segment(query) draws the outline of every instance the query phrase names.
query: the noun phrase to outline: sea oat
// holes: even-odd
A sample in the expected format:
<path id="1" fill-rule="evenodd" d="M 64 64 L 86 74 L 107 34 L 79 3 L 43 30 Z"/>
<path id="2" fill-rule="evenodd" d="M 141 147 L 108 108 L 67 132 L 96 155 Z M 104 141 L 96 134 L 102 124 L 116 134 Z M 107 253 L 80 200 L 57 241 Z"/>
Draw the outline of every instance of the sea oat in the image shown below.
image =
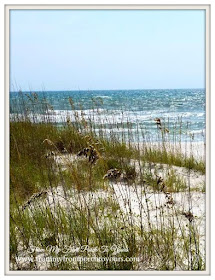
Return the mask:
<path id="1" fill-rule="evenodd" d="M 37 193 L 36 193 L 31 196 L 30 199 L 29 199 L 23 204 L 22 209 L 23 210 L 27 207 L 38 198 L 44 197 L 49 193 L 46 191 L 42 191 Z"/>
<path id="2" fill-rule="evenodd" d="M 122 174 L 120 170 L 119 172 L 119 170 L 115 168 L 113 169 L 108 170 L 106 174 L 104 175 L 103 179 L 107 179 L 106 178 L 110 180 L 115 180 L 119 178 L 120 178 L 121 174 Z"/>
<path id="3" fill-rule="evenodd" d="M 42 144 L 47 143 L 49 145 L 53 146 L 54 144 L 51 140 L 47 139 L 45 139 L 42 143 Z"/>
<path id="4" fill-rule="evenodd" d="M 161 119 L 159 118 L 155 118 L 154 120 L 158 126 L 161 126 Z"/>
<path id="5" fill-rule="evenodd" d="M 194 218 L 193 214 L 189 211 L 187 212 L 182 212 L 182 216 L 183 215 L 190 221 L 188 222 L 192 222 Z"/>
<path id="6" fill-rule="evenodd" d="M 88 158 L 89 162 L 92 164 L 96 163 L 96 162 L 99 158 L 99 154 L 95 148 L 91 145 L 88 146 L 90 147 L 87 147 L 78 152 L 77 156 L 79 157 L 82 156 L 86 156 L 84 157 Z"/>

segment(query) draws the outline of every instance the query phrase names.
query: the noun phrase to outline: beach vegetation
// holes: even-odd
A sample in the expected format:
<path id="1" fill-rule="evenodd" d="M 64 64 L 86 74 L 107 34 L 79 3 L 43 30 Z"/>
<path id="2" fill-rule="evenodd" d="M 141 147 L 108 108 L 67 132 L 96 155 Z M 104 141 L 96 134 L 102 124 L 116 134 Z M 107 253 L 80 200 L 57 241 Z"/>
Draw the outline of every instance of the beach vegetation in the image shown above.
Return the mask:
<path id="1" fill-rule="evenodd" d="M 72 97 L 68 101 L 74 114 L 74 119 L 69 118 L 59 126 L 50 120 L 48 112 L 53 108 L 45 102 L 41 103 L 36 93 L 29 94 L 27 104 L 21 92 L 19 101 L 23 114 L 11 114 L 10 121 L 10 270 L 17 270 L 201 270 L 205 270 L 205 254 L 198 226 L 199 217 L 195 217 L 191 208 L 191 171 L 201 176 L 205 176 L 205 162 L 203 158 L 197 159 L 193 153 L 176 148 L 182 144 L 178 142 L 172 143 L 168 142 L 166 137 L 171 131 L 161 118 L 154 120 L 160 142 L 156 146 L 147 139 L 135 142 L 129 124 L 120 137 L 113 131 L 107 132 L 104 128 L 106 124 L 101 125 L 98 132 L 92 116 L 90 120 L 76 111 Z M 182 210 L 176 207 L 175 195 L 183 195 L 189 200 L 182 200 Z M 35 106 L 40 107 L 43 113 L 43 118 L 38 119 Z M 78 256 L 96 258 L 89 262 L 77 258 Z M 186 171 L 186 179 L 177 172 L 178 168 Z M 93 115 L 99 114 L 95 100 Z M 20 257 L 30 257 L 32 261 L 22 261 Z M 65 258 L 74 258 L 74 261 L 66 261 Z M 204 196 L 205 186 L 200 193 Z M 139 131 L 139 134 L 145 135 L 145 131 Z M 39 256 L 46 261 L 38 261 Z M 40 248 L 40 254 L 34 248 Z M 56 261 L 56 257 L 65 259 Z M 46 257 L 52 257 L 51 262 Z M 122 122 L 121 127 L 126 126 Z M 53 250 L 48 250 L 52 246 Z"/>

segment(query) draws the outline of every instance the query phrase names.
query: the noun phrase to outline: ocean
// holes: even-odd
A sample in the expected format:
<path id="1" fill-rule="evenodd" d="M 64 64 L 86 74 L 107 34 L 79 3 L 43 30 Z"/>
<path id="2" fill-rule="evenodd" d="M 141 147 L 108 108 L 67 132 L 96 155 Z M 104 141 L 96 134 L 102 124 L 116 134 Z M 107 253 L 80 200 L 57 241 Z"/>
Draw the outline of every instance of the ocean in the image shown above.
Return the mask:
<path id="1" fill-rule="evenodd" d="M 132 141 L 140 140 L 144 137 L 148 137 L 149 141 L 158 141 L 158 128 L 155 122 L 155 118 L 160 118 L 162 123 L 169 130 L 167 138 L 171 141 L 179 139 L 181 141 L 205 141 L 205 125 L 206 98 L 204 89 L 157 89 L 153 90 L 104 90 L 82 91 L 56 91 L 36 92 L 37 98 L 28 92 L 10 92 L 10 115 L 12 120 L 14 115 L 22 114 L 23 110 L 27 111 L 30 117 L 37 115 L 37 121 L 43 120 L 45 114 L 49 116 L 49 121 L 53 122 L 59 125 L 67 122 L 69 117 L 74 122 L 74 109 L 81 116 L 93 123 L 95 132 L 104 129 L 108 135 L 108 132 L 121 136 L 123 132 L 128 131 L 133 134 Z M 72 100 L 72 107 L 69 101 L 70 97 Z M 24 109 L 22 104 L 25 104 Z"/>

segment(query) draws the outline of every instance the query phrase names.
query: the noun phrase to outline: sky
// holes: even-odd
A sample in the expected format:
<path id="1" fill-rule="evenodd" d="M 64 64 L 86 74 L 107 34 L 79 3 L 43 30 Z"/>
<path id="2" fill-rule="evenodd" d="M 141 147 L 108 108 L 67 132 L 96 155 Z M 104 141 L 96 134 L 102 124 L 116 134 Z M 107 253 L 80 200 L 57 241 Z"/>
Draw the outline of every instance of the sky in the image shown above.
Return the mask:
<path id="1" fill-rule="evenodd" d="M 10 16 L 10 90 L 80 90 L 149 89 L 196 88 L 205 88 L 205 12 L 201 10 L 77 10 L 12 10 Z"/>

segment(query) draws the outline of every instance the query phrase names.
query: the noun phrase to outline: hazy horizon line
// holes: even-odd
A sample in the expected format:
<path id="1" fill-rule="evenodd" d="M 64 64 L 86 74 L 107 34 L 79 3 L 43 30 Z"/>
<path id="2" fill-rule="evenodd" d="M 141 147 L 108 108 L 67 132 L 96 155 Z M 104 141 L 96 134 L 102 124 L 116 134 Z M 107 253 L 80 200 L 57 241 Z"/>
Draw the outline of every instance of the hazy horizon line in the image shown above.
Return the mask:
<path id="1" fill-rule="evenodd" d="M 23 90 L 21 89 L 14 91 L 15 90 L 11 91 L 10 89 L 10 92 L 20 92 L 18 91 L 25 92 L 55 92 L 60 91 L 58 92 L 73 91 L 79 92 L 86 91 L 121 91 L 127 91 L 144 90 L 186 90 L 197 89 L 201 89 L 205 90 L 207 88 L 203 87 L 183 87 L 181 88 L 145 88 L 127 89 L 123 88 L 115 89 L 63 89 L 65 90 L 59 89 L 53 89 L 43 90 L 45 89 L 37 90 Z"/>

